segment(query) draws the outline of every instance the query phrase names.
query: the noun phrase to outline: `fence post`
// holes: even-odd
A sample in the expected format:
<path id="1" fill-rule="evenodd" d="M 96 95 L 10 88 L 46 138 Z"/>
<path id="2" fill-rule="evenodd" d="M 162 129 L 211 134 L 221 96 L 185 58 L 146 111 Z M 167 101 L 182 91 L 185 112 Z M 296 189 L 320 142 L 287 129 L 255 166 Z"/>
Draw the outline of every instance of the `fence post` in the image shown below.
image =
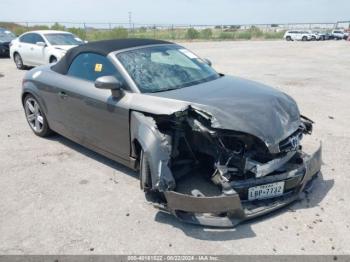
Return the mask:
<path id="1" fill-rule="evenodd" d="M 86 35 L 87 35 L 87 31 L 85 22 L 84 21 L 83 26 L 85 34 Z"/>

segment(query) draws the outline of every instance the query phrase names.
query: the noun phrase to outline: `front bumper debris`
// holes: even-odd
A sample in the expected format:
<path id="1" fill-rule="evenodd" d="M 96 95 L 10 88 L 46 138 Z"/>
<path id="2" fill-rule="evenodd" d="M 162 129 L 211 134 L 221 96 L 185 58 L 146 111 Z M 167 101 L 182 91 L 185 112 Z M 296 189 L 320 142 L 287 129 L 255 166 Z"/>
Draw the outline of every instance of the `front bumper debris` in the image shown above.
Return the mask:
<path id="1" fill-rule="evenodd" d="M 269 199 L 248 201 L 247 199 L 241 199 L 242 192 L 237 192 L 231 195 L 224 195 L 209 197 L 198 197 L 180 193 L 173 191 L 165 191 L 164 194 L 167 201 L 166 210 L 185 222 L 207 226 L 220 227 L 233 227 L 242 222 L 268 213 L 287 205 L 303 196 L 305 191 L 311 186 L 313 179 L 317 176 L 320 171 L 322 160 L 321 152 L 323 147 L 320 145 L 316 151 L 310 155 L 302 155 L 303 163 L 285 173 L 277 175 L 256 178 L 250 181 L 246 181 L 242 184 L 238 185 L 233 185 L 236 191 L 243 191 L 252 186 L 261 185 L 281 181 L 285 181 L 285 191 L 283 195 Z"/>

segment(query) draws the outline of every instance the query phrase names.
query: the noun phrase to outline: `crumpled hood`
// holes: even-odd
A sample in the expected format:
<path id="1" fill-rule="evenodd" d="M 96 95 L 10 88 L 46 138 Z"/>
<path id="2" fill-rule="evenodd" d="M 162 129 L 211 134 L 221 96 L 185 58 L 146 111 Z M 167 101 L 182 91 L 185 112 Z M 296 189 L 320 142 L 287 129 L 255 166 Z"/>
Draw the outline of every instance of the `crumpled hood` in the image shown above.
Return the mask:
<path id="1" fill-rule="evenodd" d="M 261 139 L 269 148 L 274 147 L 281 141 L 297 130 L 300 124 L 300 113 L 296 103 L 291 97 L 282 92 L 262 84 L 255 82 L 235 77 L 224 76 L 216 80 L 193 86 L 175 90 L 150 94 L 152 96 L 160 97 L 183 101 L 197 109 L 205 111 L 212 116 L 212 127 L 217 128 L 239 131 L 253 135 Z"/>

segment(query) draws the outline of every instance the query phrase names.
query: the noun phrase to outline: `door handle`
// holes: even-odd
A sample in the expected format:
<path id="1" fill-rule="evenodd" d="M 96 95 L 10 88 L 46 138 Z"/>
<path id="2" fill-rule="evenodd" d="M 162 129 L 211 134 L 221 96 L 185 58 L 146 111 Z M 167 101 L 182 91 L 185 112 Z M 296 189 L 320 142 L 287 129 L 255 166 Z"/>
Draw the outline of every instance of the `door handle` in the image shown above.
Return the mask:
<path id="1" fill-rule="evenodd" d="M 61 91 L 58 93 L 61 98 L 64 99 L 68 97 L 68 96 L 65 92 Z"/>

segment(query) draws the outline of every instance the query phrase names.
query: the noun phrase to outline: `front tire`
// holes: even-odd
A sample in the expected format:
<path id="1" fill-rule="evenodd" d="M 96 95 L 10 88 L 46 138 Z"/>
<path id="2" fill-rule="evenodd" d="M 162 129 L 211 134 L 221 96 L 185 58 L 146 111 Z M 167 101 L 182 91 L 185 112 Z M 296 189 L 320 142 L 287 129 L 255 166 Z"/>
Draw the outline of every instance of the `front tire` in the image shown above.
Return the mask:
<path id="1" fill-rule="evenodd" d="M 35 97 L 31 95 L 27 95 L 24 100 L 24 105 L 25 115 L 28 123 L 35 135 L 42 137 L 46 137 L 52 134 L 52 130 L 49 128 L 47 119 L 39 103 Z"/>
<path id="2" fill-rule="evenodd" d="M 289 36 L 287 36 L 286 39 L 288 41 L 292 41 L 292 38 Z"/>
<path id="3" fill-rule="evenodd" d="M 140 157 L 140 168 L 139 173 L 140 183 L 140 187 L 144 192 L 148 192 L 150 191 L 152 187 L 151 176 L 151 172 L 149 162 L 147 157 L 142 149 L 141 148 Z"/>
<path id="4" fill-rule="evenodd" d="M 152 189 L 152 179 L 150 166 L 149 161 L 147 156 L 144 152 L 142 148 L 140 154 L 139 174 L 140 184 L 140 188 L 144 191 L 146 200 L 153 203 L 164 203 L 165 201 L 164 194 L 160 192 L 157 190 Z"/>
<path id="5" fill-rule="evenodd" d="M 19 53 L 15 53 L 14 56 L 14 61 L 16 65 L 17 69 L 22 70 L 23 70 L 27 67 L 23 64 L 23 61 Z"/>
<path id="6" fill-rule="evenodd" d="M 303 36 L 302 39 L 302 41 L 307 41 L 307 37 L 305 36 Z"/>
<path id="7" fill-rule="evenodd" d="M 53 56 L 51 57 L 49 62 L 52 63 L 56 63 L 58 61 L 56 57 Z"/>

